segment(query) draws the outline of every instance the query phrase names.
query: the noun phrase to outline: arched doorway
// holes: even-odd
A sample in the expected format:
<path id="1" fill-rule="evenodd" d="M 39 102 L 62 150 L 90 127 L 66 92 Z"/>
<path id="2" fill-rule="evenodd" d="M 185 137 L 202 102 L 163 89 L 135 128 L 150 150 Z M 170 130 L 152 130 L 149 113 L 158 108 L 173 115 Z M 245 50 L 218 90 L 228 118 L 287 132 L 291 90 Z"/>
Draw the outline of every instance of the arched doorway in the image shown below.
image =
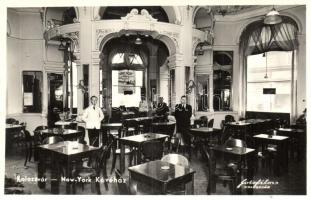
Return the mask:
<path id="1" fill-rule="evenodd" d="M 124 32 L 121 36 L 110 39 L 104 43 L 100 56 L 101 92 L 100 96 L 102 100 L 101 105 L 106 109 L 109 116 L 114 116 L 112 110 L 122 107 L 137 112 L 138 110 L 139 103 L 142 98 L 147 100 L 150 105 L 155 104 L 157 101 L 160 94 L 167 93 L 165 100 L 168 100 L 168 87 L 162 87 L 160 88 L 162 77 L 168 75 L 168 68 L 164 74 L 163 71 L 163 67 L 167 68 L 166 63 L 167 58 L 169 55 L 169 48 L 161 41 L 155 38 L 149 33 L 141 31 L 137 32 L 130 31 L 132 32 Z M 160 69 L 162 65 L 162 71 Z"/>

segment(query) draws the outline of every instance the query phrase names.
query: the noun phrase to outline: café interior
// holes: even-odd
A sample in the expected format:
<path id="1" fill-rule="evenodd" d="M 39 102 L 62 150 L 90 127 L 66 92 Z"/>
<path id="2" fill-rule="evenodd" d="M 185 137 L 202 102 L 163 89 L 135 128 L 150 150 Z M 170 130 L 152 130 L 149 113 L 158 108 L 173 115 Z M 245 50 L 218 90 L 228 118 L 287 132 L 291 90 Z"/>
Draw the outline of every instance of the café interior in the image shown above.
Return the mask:
<path id="1" fill-rule="evenodd" d="M 178 195 L 306 195 L 306 118 L 307 114 L 306 89 L 306 5 L 206 5 L 158 6 L 32 7 L 7 7 L 6 119 L 5 140 L 5 194 L 74 194 L 115 195 L 160 195 L 167 194 Z M 97 105 L 104 115 L 96 142 L 90 143 L 88 132 L 83 117 L 85 110 L 91 103 L 91 96 L 97 96 Z M 179 106 L 183 98 L 189 106 L 182 110 L 190 114 L 187 121 L 180 121 Z M 187 127 L 180 130 L 177 126 Z"/>

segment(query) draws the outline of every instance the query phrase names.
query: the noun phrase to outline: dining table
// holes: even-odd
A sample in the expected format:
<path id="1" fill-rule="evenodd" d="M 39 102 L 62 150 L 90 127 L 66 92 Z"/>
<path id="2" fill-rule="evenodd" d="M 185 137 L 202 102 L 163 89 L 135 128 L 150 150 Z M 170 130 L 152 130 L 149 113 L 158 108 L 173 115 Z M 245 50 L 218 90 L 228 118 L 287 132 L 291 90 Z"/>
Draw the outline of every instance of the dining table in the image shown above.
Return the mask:
<path id="1" fill-rule="evenodd" d="M 65 141 L 52 144 L 47 144 L 38 146 L 39 158 L 38 166 L 37 168 L 38 180 L 47 180 L 46 175 L 47 168 L 51 168 L 51 174 L 50 178 L 51 182 L 51 193 L 55 194 L 59 194 L 59 188 L 60 182 L 64 182 L 66 185 L 66 193 L 68 194 L 72 193 L 71 187 L 75 180 L 73 179 L 72 174 L 72 170 L 75 164 L 80 162 L 84 159 L 93 156 L 101 147 L 95 147 L 85 144 L 81 144 L 75 141 Z M 46 181 L 38 181 L 38 187 L 42 189 L 46 186 Z M 65 168 L 64 176 L 61 176 L 60 170 Z"/>
<path id="2" fill-rule="evenodd" d="M 268 147 L 268 145 L 276 145 L 276 162 L 274 167 L 274 171 L 276 175 L 280 175 L 284 173 L 288 172 L 288 143 L 289 137 L 285 136 L 278 135 L 260 134 L 253 136 L 255 140 L 257 148 L 261 147 L 262 152 L 266 151 Z"/>
<path id="3" fill-rule="evenodd" d="M 128 168 L 129 172 L 129 186 L 134 182 L 136 182 L 148 185 L 151 189 L 153 194 L 167 194 L 171 190 L 173 190 L 180 185 L 187 186 L 187 184 L 191 182 L 191 187 L 186 188 L 184 192 L 190 194 L 194 194 L 194 177 L 195 171 L 188 166 L 175 165 L 164 161 L 158 160 L 148 162 L 134 166 Z M 138 184 L 137 189 L 140 189 Z"/>
<path id="4" fill-rule="evenodd" d="M 254 175 L 254 171 L 256 154 L 256 150 L 252 148 L 242 147 L 228 147 L 224 144 L 220 145 L 217 145 L 210 148 L 211 155 L 212 159 L 216 159 L 215 154 L 219 154 L 224 155 L 231 160 L 235 160 L 237 163 L 237 173 L 238 171 L 237 178 L 237 185 L 241 184 L 242 177 L 246 169 L 246 176 L 247 180 L 253 180 Z M 248 194 L 253 194 L 253 190 L 252 187 L 250 187 L 246 189 L 246 190 Z M 241 195 L 241 187 L 237 189 L 237 193 Z"/>
<path id="5" fill-rule="evenodd" d="M 78 123 L 70 120 L 69 121 L 67 120 L 68 121 L 64 120 L 60 120 L 54 123 L 56 124 L 54 125 L 59 126 L 63 129 L 65 129 L 65 126 L 68 126 L 75 123 Z"/>
<path id="6" fill-rule="evenodd" d="M 170 137 L 168 135 L 155 133 L 145 133 L 143 134 L 142 134 L 130 136 L 119 138 L 120 148 L 121 153 L 120 158 L 120 169 L 121 173 L 123 173 L 125 169 L 125 145 L 129 146 L 130 147 L 137 148 L 137 164 L 140 164 L 141 162 L 141 145 L 145 142 L 157 140 L 155 141 L 162 141 L 164 142 L 167 137 Z"/>

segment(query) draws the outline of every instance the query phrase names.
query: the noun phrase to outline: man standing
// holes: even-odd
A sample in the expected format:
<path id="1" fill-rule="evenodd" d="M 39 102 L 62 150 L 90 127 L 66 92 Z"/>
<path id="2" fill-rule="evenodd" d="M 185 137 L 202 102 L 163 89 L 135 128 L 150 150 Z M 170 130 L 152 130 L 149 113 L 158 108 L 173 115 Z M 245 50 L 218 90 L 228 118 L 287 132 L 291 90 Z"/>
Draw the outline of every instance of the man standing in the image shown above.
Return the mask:
<path id="1" fill-rule="evenodd" d="M 168 118 L 167 117 L 167 114 L 169 110 L 169 109 L 166 103 L 163 102 L 163 97 L 159 97 L 159 101 L 157 105 L 156 111 L 156 115 L 162 117 L 164 119 Z"/>
<path id="2" fill-rule="evenodd" d="M 96 96 L 92 96 L 90 99 L 91 101 L 91 105 L 87 108 L 85 109 L 83 114 L 82 117 L 83 121 L 85 121 L 86 125 L 86 129 L 88 130 L 89 142 L 89 144 L 95 146 L 99 146 L 99 140 L 100 132 L 101 122 L 104 118 L 104 115 L 100 107 L 96 106 L 98 99 Z"/>
<path id="3" fill-rule="evenodd" d="M 191 157 L 191 153 L 190 149 L 191 145 L 191 138 L 188 132 L 189 132 L 190 125 L 190 121 L 192 114 L 192 109 L 191 105 L 187 104 L 186 103 L 186 96 L 182 96 L 181 99 L 181 103 L 176 105 L 175 108 L 175 116 L 176 120 L 177 132 L 181 134 L 183 141 L 185 144 L 189 149 L 189 157 Z"/>

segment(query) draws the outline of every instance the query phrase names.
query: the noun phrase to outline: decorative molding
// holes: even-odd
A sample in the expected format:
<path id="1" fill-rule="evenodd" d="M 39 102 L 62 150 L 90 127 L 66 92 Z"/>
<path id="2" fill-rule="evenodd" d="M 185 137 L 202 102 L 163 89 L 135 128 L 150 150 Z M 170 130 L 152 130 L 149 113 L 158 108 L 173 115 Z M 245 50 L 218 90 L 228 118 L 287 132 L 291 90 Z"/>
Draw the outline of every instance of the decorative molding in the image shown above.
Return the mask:
<path id="1" fill-rule="evenodd" d="M 132 9 L 125 17 L 121 17 L 122 20 L 129 21 L 146 21 L 157 22 L 158 20 L 152 17 L 146 9 L 142 9 L 140 15 L 137 9 Z"/>
<path id="2" fill-rule="evenodd" d="M 73 44 L 73 51 L 76 52 L 80 52 L 80 44 L 79 31 L 75 31 L 75 32 L 66 33 L 62 35 L 62 37 L 66 38 L 70 38 L 68 39 L 72 40 Z"/>
<path id="3" fill-rule="evenodd" d="M 118 32 L 117 30 L 113 29 L 97 29 L 96 32 L 96 50 L 99 50 L 100 46 L 101 43 L 104 37 L 111 33 Z"/>
<path id="4" fill-rule="evenodd" d="M 180 42 L 180 33 L 178 32 L 167 31 L 163 30 L 163 31 L 158 32 L 163 35 L 167 36 L 173 41 L 176 48 L 176 52 L 179 53 L 180 51 L 180 47 L 179 42 L 180 44 L 179 40 Z"/>

